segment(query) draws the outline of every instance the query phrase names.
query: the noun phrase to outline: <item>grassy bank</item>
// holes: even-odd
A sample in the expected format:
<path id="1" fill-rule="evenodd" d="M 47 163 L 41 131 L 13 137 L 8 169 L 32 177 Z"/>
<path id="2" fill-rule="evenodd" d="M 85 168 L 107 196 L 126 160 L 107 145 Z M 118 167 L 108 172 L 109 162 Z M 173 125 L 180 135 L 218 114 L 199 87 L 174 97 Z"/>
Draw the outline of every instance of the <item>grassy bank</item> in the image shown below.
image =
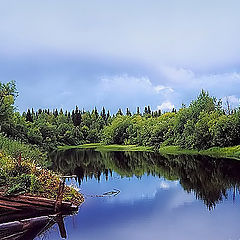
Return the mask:
<path id="1" fill-rule="evenodd" d="M 215 147 L 205 150 L 199 150 L 201 151 L 195 150 L 181 149 L 180 147 L 176 146 L 165 146 L 160 148 L 159 152 L 162 154 L 180 155 L 182 154 L 191 155 L 195 155 L 199 154 L 200 155 L 204 155 L 219 158 L 229 158 L 233 159 L 240 160 L 240 145 L 237 146 L 220 148 L 221 147 Z"/>
<path id="2" fill-rule="evenodd" d="M 40 151 L 38 147 L 35 147 L 29 144 L 22 143 L 16 140 L 11 139 L 5 136 L 1 133 L 0 134 L 0 150 L 4 151 L 5 154 L 13 157 L 14 158 L 18 158 L 20 154 L 25 159 L 30 159 L 35 163 L 39 165 L 44 166 L 46 165 L 47 154 L 41 151 Z"/>
<path id="3" fill-rule="evenodd" d="M 238 146 L 221 148 L 219 147 L 215 147 L 205 150 L 200 150 L 200 151 L 192 149 L 191 150 L 187 149 L 181 149 L 180 147 L 176 146 L 165 146 L 160 148 L 159 151 L 161 154 L 182 155 L 180 154 L 191 155 L 204 155 L 219 158 L 230 158 L 240 160 L 240 145 Z M 86 144 L 75 146 L 60 146 L 59 148 L 60 150 L 77 149 L 93 149 L 96 151 L 106 152 L 107 151 L 145 151 L 152 152 L 154 148 L 150 147 L 131 145 L 104 145 L 100 143 L 94 143 L 92 144 Z"/>
<path id="4" fill-rule="evenodd" d="M 60 146 L 59 149 L 61 150 L 76 149 L 94 149 L 94 150 L 103 152 L 110 151 L 152 151 L 154 150 L 150 147 L 139 146 L 133 145 L 106 145 L 99 143 L 95 143 L 91 144 L 86 144 L 75 146 Z"/>
<path id="5" fill-rule="evenodd" d="M 46 156 L 37 149 L 30 145 L 18 142 L 10 139 L 0 134 L 0 190 L 1 194 L 6 195 L 17 195 L 22 194 L 34 196 L 38 196 L 45 197 L 51 199 L 56 199 L 57 194 L 60 182 L 60 177 L 53 172 L 44 168 L 44 163 L 46 160 Z M 78 205 L 83 202 L 83 198 L 81 194 L 73 188 L 69 186 L 65 187 L 64 195 L 63 199 L 70 201 L 76 205 Z"/>

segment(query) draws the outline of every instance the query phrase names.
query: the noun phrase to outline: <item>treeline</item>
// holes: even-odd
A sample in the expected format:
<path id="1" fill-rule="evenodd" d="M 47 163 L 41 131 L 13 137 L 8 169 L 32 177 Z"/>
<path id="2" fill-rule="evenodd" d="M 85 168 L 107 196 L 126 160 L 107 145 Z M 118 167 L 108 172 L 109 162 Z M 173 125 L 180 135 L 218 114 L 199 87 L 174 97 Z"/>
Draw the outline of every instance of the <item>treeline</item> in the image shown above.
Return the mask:
<path id="1" fill-rule="evenodd" d="M 134 114 L 128 109 L 124 112 L 120 108 L 115 115 L 111 115 L 104 107 L 99 113 L 96 108 L 91 111 L 81 110 L 77 107 L 72 111 L 41 109 L 37 110 L 29 109 L 25 112 L 21 114 L 14 109 L 14 102 L 18 94 L 16 90 L 15 82 L 10 82 L 6 84 L 0 83 L 0 122 L 1 132 L 3 132 L 8 136 L 24 142 L 39 146 L 45 149 L 52 149 L 59 145 L 77 145 L 85 143 L 89 143 L 102 142 L 106 144 L 134 144 L 146 146 L 154 146 L 156 150 L 162 145 L 177 145 L 183 148 L 193 149 L 206 149 L 215 146 L 226 147 L 240 144 L 240 108 L 232 110 L 223 108 L 220 100 L 210 96 L 208 92 L 202 91 L 196 100 L 192 101 L 189 106 L 183 106 L 178 111 L 174 109 L 170 112 L 152 111 L 148 105 L 141 113 L 139 106 Z"/>
<path id="2" fill-rule="evenodd" d="M 176 111 L 165 113 L 155 118 L 150 115 L 135 115 L 131 117 L 127 116 L 119 116 L 113 119 L 110 125 L 106 126 L 103 131 L 102 141 L 108 144 L 116 143 L 119 144 L 136 144 L 140 145 L 153 146 L 157 149 L 162 145 L 176 145 L 188 149 L 205 149 L 216 146 L 221 147 L 240 145 L 240 108 L 232 110 L 223 108 L 222 101 L 210 96 L 209 93 L 202 90 L 196 100 L 192 101 L 188 107 L 184 106 L 176 112 Z"/>

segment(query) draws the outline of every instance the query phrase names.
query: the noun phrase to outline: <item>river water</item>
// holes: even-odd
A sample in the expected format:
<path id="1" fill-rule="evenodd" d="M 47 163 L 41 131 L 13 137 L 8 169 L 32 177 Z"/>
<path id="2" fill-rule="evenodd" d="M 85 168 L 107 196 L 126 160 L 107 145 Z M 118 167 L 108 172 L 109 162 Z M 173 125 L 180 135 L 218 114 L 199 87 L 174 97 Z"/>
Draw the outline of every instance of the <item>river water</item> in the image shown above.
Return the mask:
<path id="1" fill-rule="evenodd" d="M 240 179 L 240 162 L 228 159 L 215 159 L 198 156 L 163 156 L 159 154 L 142 152 L 112 152 L 102 153 L 91 150 L 69 150 L 52 153 L 51 158 L 53 169 L 61 174 L 76 175 L 74 179 L 68 179 L 67 184 L 76 186 L 85 195 L 85 201 L 81 206 L 78 213 L 72 216 L 65 216 L 64 221 L 68 239 L 75 240 L 113 240 L 133 239 L 144 240 L 155 240 L 159 239 L 170 240 L 240 240 L 240 234 L 239 220 L 240 216 L 240 199 L 239 195 Z M 36 239 L 62 239 L 56 224 Z"/>

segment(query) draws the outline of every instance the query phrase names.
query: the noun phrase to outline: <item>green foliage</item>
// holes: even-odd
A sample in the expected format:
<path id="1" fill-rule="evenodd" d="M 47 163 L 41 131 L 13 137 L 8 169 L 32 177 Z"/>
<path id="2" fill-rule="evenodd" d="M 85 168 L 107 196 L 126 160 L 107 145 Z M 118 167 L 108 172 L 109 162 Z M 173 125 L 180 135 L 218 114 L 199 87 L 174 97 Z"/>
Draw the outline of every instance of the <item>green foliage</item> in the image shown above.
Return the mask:
<path id="1" fill-rule="evenodd" d="M 183 149 L 178 146 L 164 146 L 160 147 L 159 152 L 164 155 L 202 155 L 219 158 L 228 158 L 233 159 L 240 160 L 240 145 L 232 147 L 213 147 L 206 150 L 187 149 Z"/>
<path id="2" fill-rule="evenodd" d="M 116 118 L 112 121 L 111 125 L 110 125 L 104 129 L 103 134 L 103 142 L 106 144 L 123 144 L 128 140 L 129 136 L 129 134 L 127 130 L 130 126 L 131 125 L 131 121 L 129 116 L 124 116 L 120 114 L 118 114 Z"/>
<path id="3" fill-rule="evenodd" d="M 36 145 L 42 149 L 49 151 L 63 145 L 79 145 L 89 143 L 94 143 L 130 145 L 150 146 L 157 150 L 161 145 L 176 145 L 188 149 L 207 149 L 211 147 L 221 147 L 232 146 L 240 144 L 240 110 L 236 109 L 232 111 L 224 111 L 221 101 L 211 96 L 206 91 L 202 90 L 198 97 L 187 107 L 183 106 L 179 111 L 174 110 L 162 114 L 161 111 L 152 111 L 150 106 L 146 106 L 141 114 L 139 106 L 135 115 L 127 108 L 125 114 L 120 108 L 116 114 L 112 116 L 104 107 L 99 114 L 96 108 L 91 111 L 80 110 L 77 105 L 72 112 L 54 109 L 52 112 L 48 109 L 44 110 L 40 109 L 36 111 L 28 109 L 26 113 L 21 114 L 13 111 L 13 106 L 14 100 L 17 96 L 15 83 L 11 82 L 6 84 L 0 84 L 0 97 L 1 105 L 0 109 L 1 129 L 6 135 L 19 141 L 31 144 Z"/>
<path id="4" fill-rule="evenodd" d="M 5 154 L 9 155 L 14 158 L 18 159 L 20 154 L 20 152 L 23 159 L 28 159 L 37 163 L 42 164 L 45 162 L 46 158 L 46 154 L 42 153 L 39 149 L 31 145 L 22 143 L 16 140 L 9 139 L 9 138 L 0 133 L 0 151 L 4 151 Z"/>

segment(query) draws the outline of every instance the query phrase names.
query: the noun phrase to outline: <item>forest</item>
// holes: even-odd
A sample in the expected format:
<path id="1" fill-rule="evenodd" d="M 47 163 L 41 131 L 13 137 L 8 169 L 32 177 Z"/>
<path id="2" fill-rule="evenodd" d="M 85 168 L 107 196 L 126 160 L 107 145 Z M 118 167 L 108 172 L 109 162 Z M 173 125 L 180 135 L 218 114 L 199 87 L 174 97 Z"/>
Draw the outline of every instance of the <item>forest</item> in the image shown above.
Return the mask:
<path id="1" fill-rule="evenodd" d="M 170 112 L 152 111 L 150 106 L 146 106 L 142 112 L 138 106 L 135 112 L 131 112 L 128 108 L 126 110 L 119 109 L 116 114 L 112 114 L 103 107 L 101 110 L 95 108 L 91 111 L 87 111 L 77 106 L 71 111 L 66 111 L 62 109 L 29 109 L 22 113 L 18 112 L 15 106 L 15 101 L 18 95 L 15 81 L 0 84 L 0 146 L 4 139 L 9 138 L 21 143 L 31 145 L 45 151 L 49 151 L 55 149 L 59 146 L 68 145 L 78 145 L 86 143 L 93 143 L 129 145 L 150 146 L 157 150 L 162 146 L 178 146 L 184 149 L 198 149 L 196 150 L 208 149 L 212 147 L 226 147 L 240 145 L 240 108 L 231 109 L 230 106 L 224 108 L 221 100 L 212 96 L 206 91 L 202 90 L 195 100 L 192 101 L 189 106 L 183 105 L 179 110 L 173 109 Z"/>

